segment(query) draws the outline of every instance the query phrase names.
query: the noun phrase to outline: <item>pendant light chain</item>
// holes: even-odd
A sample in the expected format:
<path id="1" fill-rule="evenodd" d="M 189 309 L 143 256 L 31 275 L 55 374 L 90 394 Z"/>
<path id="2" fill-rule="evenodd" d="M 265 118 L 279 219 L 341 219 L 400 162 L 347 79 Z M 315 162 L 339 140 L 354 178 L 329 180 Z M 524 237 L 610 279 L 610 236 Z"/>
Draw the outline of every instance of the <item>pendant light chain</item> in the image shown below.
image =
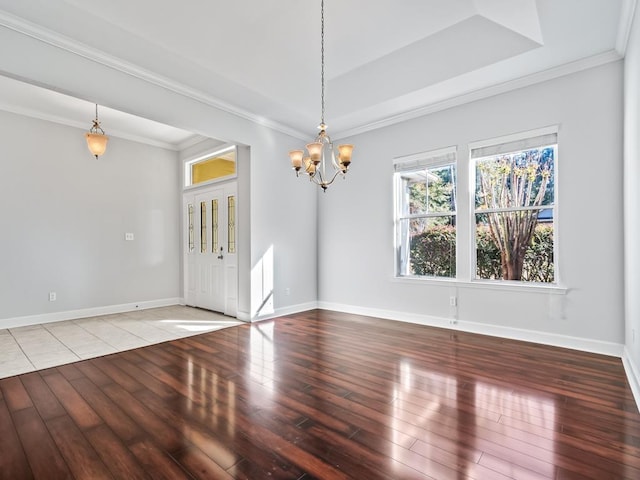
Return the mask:
<path id="1" fill-rule="evenodd" d="M 325 64 L 324 59 L 324 0 L 322 0 L 321 3 L 321 110 L 321 124 L 324 125 L 325 109 L 325 77 L 324 68 Z"/>

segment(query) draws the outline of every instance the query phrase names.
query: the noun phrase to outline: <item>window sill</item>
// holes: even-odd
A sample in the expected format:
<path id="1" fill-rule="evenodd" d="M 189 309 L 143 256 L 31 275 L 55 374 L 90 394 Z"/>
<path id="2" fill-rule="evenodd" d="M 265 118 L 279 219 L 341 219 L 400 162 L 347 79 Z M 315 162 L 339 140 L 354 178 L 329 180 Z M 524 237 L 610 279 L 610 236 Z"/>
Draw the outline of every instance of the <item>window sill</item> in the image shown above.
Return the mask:
<path id="1" fill-rule="evenodd" d="M 536 292 L 557 295 L 566 295 L 570 289 L 566 287 L 553 284 L 553 285 L 534 284 L 504 281 L 485 281 L 481 280 L 463 281 L 455 279 L 427 277 L 406 276 L 400 277 L 393 277 L 392 281 L 398 283 L 430 285 L 445 287 L 451 287 L 475 289 L 488 290 L 494 290 L 514 292 Z"/>

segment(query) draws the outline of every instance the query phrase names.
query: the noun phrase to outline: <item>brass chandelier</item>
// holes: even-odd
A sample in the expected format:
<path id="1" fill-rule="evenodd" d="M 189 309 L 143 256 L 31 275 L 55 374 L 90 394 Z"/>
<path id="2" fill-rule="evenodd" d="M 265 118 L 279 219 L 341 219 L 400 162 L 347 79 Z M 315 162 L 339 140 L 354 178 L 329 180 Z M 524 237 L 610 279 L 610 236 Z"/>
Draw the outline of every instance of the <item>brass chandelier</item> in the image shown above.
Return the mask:
<path id="1" fill-rule="evenodd" d="M 326 132 L 327 126 L 324 121 L 325 111 L 325 72 L 324 49 L 324 0 L 321 0 L 321 121 L 318 127 L 320 132 L 313 142 L 305 145 L 308 153 L 306 157 L 303 150 L 293 150 L 289 152 L 290 159 L 297 176 L 300 174 L 300 170 L 304 167 L 303 173 L 309 176 L 310 180 L 319 186 L 325 191 L 339 175 L 344 178 L 351 162 L 353 145 L 345 144 L 337 146 L 338 155 L 336 156 L 331 138 Z M 326 168 L 328 162 L 334 170 L 327 173 Z"/>

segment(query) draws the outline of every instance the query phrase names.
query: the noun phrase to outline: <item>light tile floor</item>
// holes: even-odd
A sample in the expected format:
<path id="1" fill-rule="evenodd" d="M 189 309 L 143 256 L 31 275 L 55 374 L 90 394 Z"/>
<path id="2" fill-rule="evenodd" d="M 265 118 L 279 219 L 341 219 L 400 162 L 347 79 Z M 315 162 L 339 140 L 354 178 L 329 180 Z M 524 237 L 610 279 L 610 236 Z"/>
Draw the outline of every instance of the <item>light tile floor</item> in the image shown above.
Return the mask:
<path id="1" fill-rule="evenodd" d="M 117 314 L 0 330 L 0 378 L 6 377 L 135 348 L 215 330 L 243 323 L 235 319 L 217 313 L 195 308 L 176 305 L 172 306 Z"/>

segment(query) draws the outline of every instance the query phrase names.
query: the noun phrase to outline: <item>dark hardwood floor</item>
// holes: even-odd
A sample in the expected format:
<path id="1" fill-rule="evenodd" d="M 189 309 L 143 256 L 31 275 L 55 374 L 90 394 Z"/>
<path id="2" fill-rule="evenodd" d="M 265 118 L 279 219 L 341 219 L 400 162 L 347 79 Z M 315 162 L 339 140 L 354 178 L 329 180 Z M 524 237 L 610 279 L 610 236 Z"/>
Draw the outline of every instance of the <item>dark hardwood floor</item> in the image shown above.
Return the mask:
<path id="1" fill-rule="evenodd" d="M 260 323 L 237 327 L 0 380 L 0 476 L 4 479 L 99 479 L 103 478 L 200 479 L 523 479 L 640 479 L 640 418 L 619 359 L 545 346 L 326 311 L 312 311 Z"/>

